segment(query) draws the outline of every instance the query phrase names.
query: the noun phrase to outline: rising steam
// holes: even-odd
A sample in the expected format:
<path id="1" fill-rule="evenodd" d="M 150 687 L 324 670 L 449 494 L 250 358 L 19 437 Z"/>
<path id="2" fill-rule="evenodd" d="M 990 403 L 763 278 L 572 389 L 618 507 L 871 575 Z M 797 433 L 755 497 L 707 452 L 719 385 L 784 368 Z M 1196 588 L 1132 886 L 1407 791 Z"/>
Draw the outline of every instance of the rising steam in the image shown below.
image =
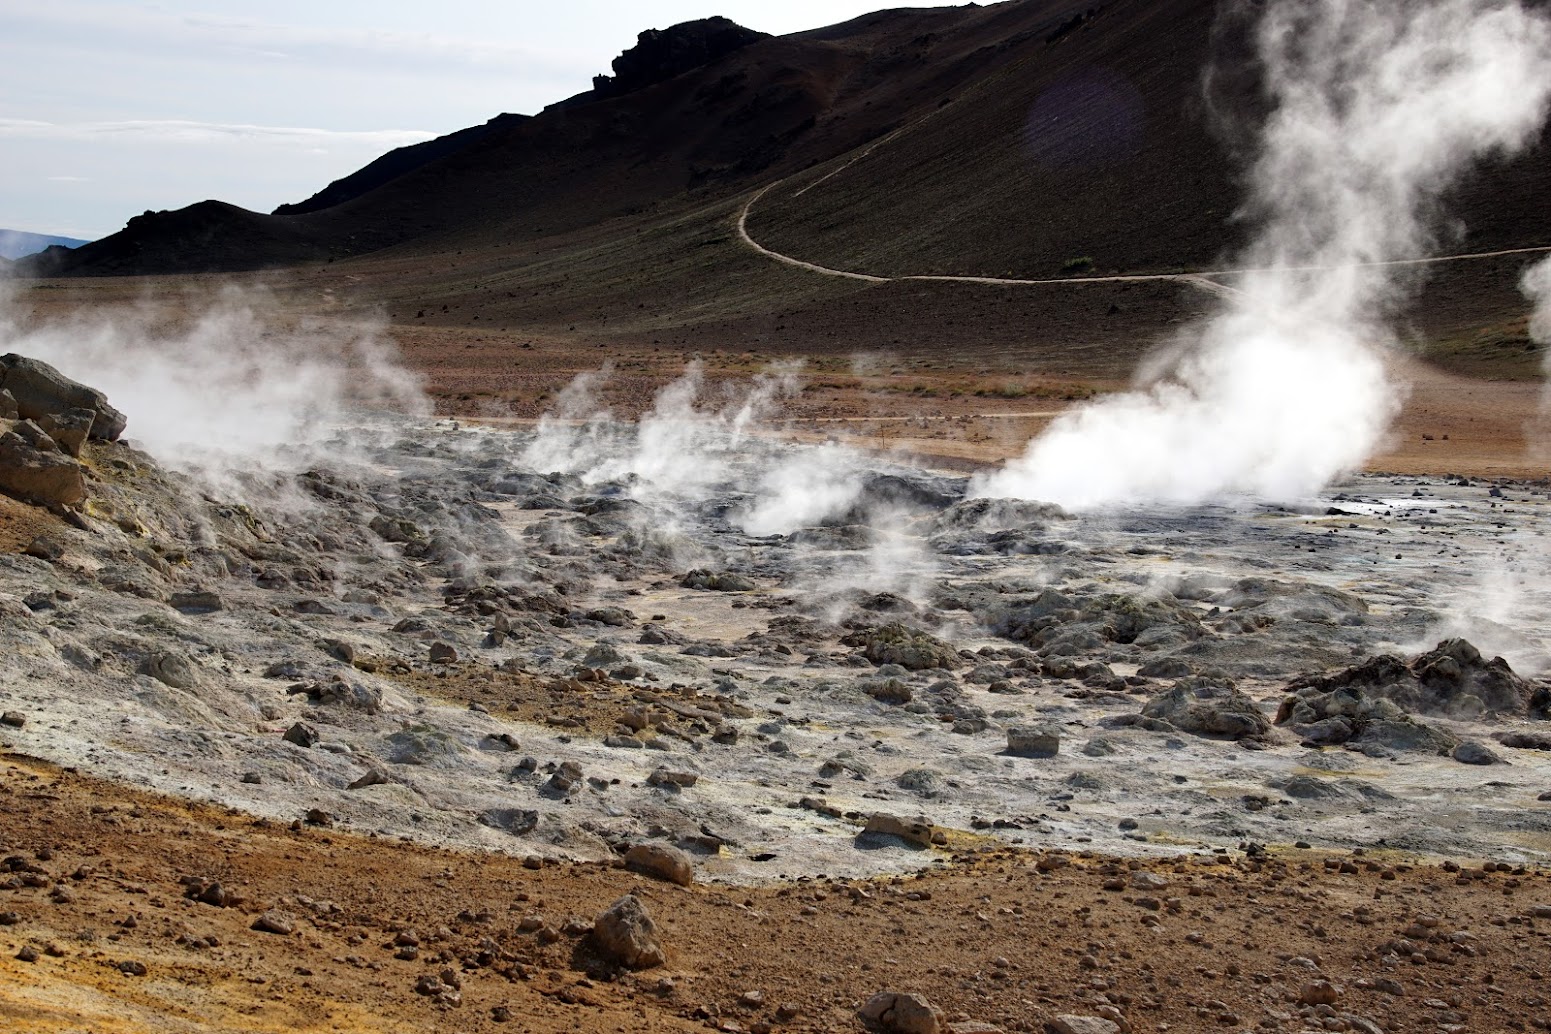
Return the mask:
<path id="1" fill-rule="evenodd" d="M 183 329 L 169 332 L 151 312 L 131 310 L 104 311 L 24 330 L 11 320 L 8 307 L 0 304 L 0 351 L 17 352 L 46 361 L 70 377 L 100 389 L 130 420 L 125 436 L 170 467 L 216 476 L 258 467 L 285 468 L 289 450 L 293 462 L 309 463 L 311 446 L 334 434 L 351 407 L 382 407 L 422 416 L 430 411 L 417 378 L 398 363 L 394 347 L 371 326 L 349 327 L 311 323 L 283 327 L 266 317 L 274 305 L 263 292 L 228 288 L 206 303 L 193 303 L 198 312 Z"/>
<path id="2" fill-rule="evenodd" d="M 1258 227 L 1228 298 L 1217 313 L 1192 330 L 1137 388 L 1060 417 L 1020 458 L 974 486 L 978 495 L 1024 497 L 1083 508 L 1138 501 L 1193 503 L 1234 492 L 1290 499 L 1314 491 L 1371 455 L 1400 405 L 1399 391 L 1385 375 L 1385 350 L 1395 340 L 1390 321 L 1406 290 L 1395 262 L 1426 255 L 1434 246 L 1438 199 L 1482 156 L 1512 154 L 1539 135 L 1551 96 L 1551 21 L 1512 0 L 1270 0 L 1259 20 L 1256 41 L 1272 112 L 1261 130 L 1245 214 Z"/>

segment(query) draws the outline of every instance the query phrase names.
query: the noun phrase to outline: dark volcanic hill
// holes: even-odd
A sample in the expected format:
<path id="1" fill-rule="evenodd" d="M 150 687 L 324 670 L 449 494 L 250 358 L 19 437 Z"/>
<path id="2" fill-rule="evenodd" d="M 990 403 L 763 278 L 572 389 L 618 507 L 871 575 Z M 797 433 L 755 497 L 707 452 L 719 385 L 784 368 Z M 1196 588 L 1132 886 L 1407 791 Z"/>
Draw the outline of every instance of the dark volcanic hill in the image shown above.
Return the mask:
<path id="1" fill-rule="evenodd" d="M 735 340 L 764 340 L 779 327 L 824 330 L 850 319 L 871 345 L 908 345 L 919 321 L 876 329 L 894 311 L 939 311 L 945 303 L 935 287 L 893 285 L 873 291 L 777 266 L 739 247 L 732 228 L 745 199 L 769 185 L 748 223 L 755 238 L 779 251 L 823 265 L 884 275 L 931 273 L 1039 278 L 1057 276 L 1077 257 L 1106 273 L 1211 268 L 1235 247 L 1241 161 L 1224 139 L 1203 95 L 1204 69 L 1224 69 L 1213 104 L 1249 114 L 1259 86 L 1244 69 L 1245 42 L 1215 27 L 1216 4 L 1201 0 L 1013 0 L 989 6 L 888 10 L 810 32 L 772 39 L 717 18 L 647 33 L 587 92 L 527 118 L 510 116 L 388 155 L 303 202 L 263 215 L 212 202 L 137 218 L 112 238 L 23 264 L 33 274 L 91 275 L 237 271 L 336 259 L 366 264 L 394 318 L 575 327 L 650 338 L 666 327 L 692 324 Z M 1549 165 L 1543 148 L 1515 162 L 1489 166 L 1453 200 L 1461 250 L 1481 251 L 1551 243 L 1551 207 L 1541 201 Z M 1003 317 L 1042 329 L 1043 340 L 1080 346 L 1095 314 L 1110 322 L 1100 337 L 1125 341 L 1187 315 L 1198 301 L 1169 288 L 1023 293 Z M 1421 325 L 1448 333 L 1502 317 L 1516 302 L 1510 269 L 1481 267 L 1430 296 Z M 1076 303 L 1074 330 L 1048 323 Z M 830 303 L 846 296 L 844 320 Z M 998 323 L 985 333 L 1011 340 Z"/>

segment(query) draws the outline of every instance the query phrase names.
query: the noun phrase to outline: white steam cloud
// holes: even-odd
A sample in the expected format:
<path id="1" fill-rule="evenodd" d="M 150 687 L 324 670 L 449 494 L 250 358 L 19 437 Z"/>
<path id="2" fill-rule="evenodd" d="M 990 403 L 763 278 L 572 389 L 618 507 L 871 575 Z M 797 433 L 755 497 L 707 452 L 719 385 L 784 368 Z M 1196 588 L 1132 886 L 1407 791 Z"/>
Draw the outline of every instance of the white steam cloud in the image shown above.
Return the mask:
<path id="1" fill-rule="evenodd" d="M 1528 325 L 1529 336 L 1534 343 L 1546 348 L 1542 361 L 1546 384 L 1543 390 L 1540 409 L 1540 423 L 1545 426 L 1551 419 L 1551 346 L 1551 320 L 1551 256 L 1528 268 L 1521 278 L 1520 287 L 1533 306 Z M 1540 441 L 1531 441 L 1531 449 L 1537 453 L 1545 450 L 1547 443 Z"/>
<path id="2" fill-rule="evenodd" d="M 1395 340 L 1389 321 L 1405 292 L 1394 262 L 1420 257 L 1433 248 L 1437 201 L 1481 156 L 1510 154 L 1527 146 L 1542 130 L 1551 93 L 1551 21 L 1514 0 L 1269 0 L 1255 35 L 1273 110 L 1262 129 L 1246 213 L 1259 228 L 1241 263 L 1245 268 L 1217 314 L 1195 328 L 1133 389 L 1060 417 L 1020 458 L 974 485 L 974 494 L 1048 500 L 1079 509 L 1139 501 L 1193 503 L 1236 492 L 1290 499 L 1315 491 L 1372 454 L 1400 405 L 1400 391 L 1386 377 L 1385 350 Z"/>
<path id="3" fill-rule="evenodd" d="M 101 390 L 129 421 L 124 437 L 169 466 L 214 477 L 257 468 L 279 469 L 312 461 L 313 447 L 334 434 L 351 408 L 388 409 L 417 416 L 430 413 L 418 377 L 397 363 L 396 349 L 373 328 L 317 323 L 283 326 L 264 315 L 274 307 L 264 293 L 229 289 L 198 310 L 182 330 L 166 331 L 150 311 L 101 312 L 23 329 L 0 303 L 0 352 L 15 352 L 48 362 L 67 376 Z"/>

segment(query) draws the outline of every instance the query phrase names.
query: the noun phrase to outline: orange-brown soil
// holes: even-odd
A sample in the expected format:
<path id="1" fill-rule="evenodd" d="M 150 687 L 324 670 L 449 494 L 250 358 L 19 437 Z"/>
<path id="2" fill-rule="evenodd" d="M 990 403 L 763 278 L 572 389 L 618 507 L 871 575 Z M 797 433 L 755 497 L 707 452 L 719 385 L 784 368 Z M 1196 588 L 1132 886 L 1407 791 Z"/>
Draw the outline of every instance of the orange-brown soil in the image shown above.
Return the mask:
<path id="1" fill-rule="evenodd" d="M 978 1021 L 1012 1031 L 1039 1031 L 1055 1015 L 1119 1015 L 1137 1031 L 1237 1029 L 1374 1029 L 1323 1025 L 1320 1016 L 1357 1016 L 1385 1031 L 1545 1029 L 1551 986 L 1551 873 L 1492 865 L 1436 865 L 1389 857 L 1327 857 L 1296 851 L 1252 858 L 1238 852 L 1136 863 L 960 843 L 934 852 L 944 865 L 918 878 L 841 883 L 823 878 L 751 888 L 667 885 L 609 865 L 541 864 L 503 856 L 450 853 L 342 830 L 261 821 L 216 807 L 151 796 L 9 754 L 0 768 L 0 855 L 0 1029 L 25 1032 L 241 1030 L 365 1031 L 858 1030 L 855 1008 L 877 990 L 925 994 L 954 1021 Z M 662 929 L 667 965 L 637 973 L 614 970 L 597 956 L 583 928 L 601 911 L 625 892 L 636 893 Z M 458 1004 L 417 993 L 417 981 L 448 969 L 461 986 Z M 224 908 L 190 899 L 187 880 L 217 881 L 234 900 Z M 288 936 L 252 928 L 263 913 L 282 912 L 294 928 Z M 1298 1002 L 1325 994 L 1335 1003 L 1324 1010 Z M 1138 884 L 1141 873 L 1162 877 L 1156 888 Z"/>

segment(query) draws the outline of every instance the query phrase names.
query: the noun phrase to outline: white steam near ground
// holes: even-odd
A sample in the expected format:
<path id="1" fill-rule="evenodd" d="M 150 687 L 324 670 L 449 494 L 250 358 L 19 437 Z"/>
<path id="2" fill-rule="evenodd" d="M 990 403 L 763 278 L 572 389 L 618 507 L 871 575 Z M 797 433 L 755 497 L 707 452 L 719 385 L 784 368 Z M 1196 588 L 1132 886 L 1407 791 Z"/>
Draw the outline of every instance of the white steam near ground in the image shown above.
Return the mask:
<path id="1" fill-rule="evenodd" d="M 1551 436 L 1545 432 L 1551 431 L 1551 256 L 1529 267 L 1521 277 L 1520 288 L 1533 305 L 1528 324 L 1528 332 L 1532 342 L 1545 349 L 1542 359 L 1544 382 L 1538 418 L 1530 428 L 1529 438 L 1533 458 L 1543 461 L 1551 458 Z"/>
<path id="2" fill-rule="evenodd" d="M 1403 388 L 1386 376 L 1386 352 L 1396 338 L 1390 322 L 1406 291 L 1394 262 L 1422 257 L 1435 248 L 1439 198 L 1483 157 L 1515 154 L 1541 132 L 1551 98 L 1551 21 L 1514 0 L 1271 0 L 1260 17 L 1256 40 L 1272 111 L 1259 134 L 1259 155 L 1249 172 L 1250 199 L 1244 213 L 1255 225 L 1253 241 L 1237 263 L 1244 269 L 1216 313 L 1184 334 L 1147 372 L 1140 387 L 1065 414 L 1004 469 L 977 481 L 974 494 L 1048 500 L 1079 509 L 1135 502 L 1194 503 L 1238 493 L 1285 499 L 1305 496 L 1359 465 L 1379 445 L 1402 400 Z M 1544 298 L 1545 271 L 1534 282 Z"/>
<path id="3" fill-rule="evenodd" d="M 70 377 L 102 391 L 130 420 L 124 436 L 174 469 L 201 473 L 216 481 L 257 466 L 276 470 L 310 462 L 312 449 L 331 436 L 350 411 L 389 410 L 421 416 L 431 412 L 418 378 L 398 361 L 396 349 L 378 327 L 303 322 L 300 326 L 282 326 L 267 315 L 275 305 L 265 292 L 227 287 L 209 301 L 190 303 L 195 313 L 178 329 L 168 330 L 151 309 L 117 309 L 24 329 L 15 318 L 14 308 L 0 300 L 0 351 L 15 352 L 45 361 Z"/>

